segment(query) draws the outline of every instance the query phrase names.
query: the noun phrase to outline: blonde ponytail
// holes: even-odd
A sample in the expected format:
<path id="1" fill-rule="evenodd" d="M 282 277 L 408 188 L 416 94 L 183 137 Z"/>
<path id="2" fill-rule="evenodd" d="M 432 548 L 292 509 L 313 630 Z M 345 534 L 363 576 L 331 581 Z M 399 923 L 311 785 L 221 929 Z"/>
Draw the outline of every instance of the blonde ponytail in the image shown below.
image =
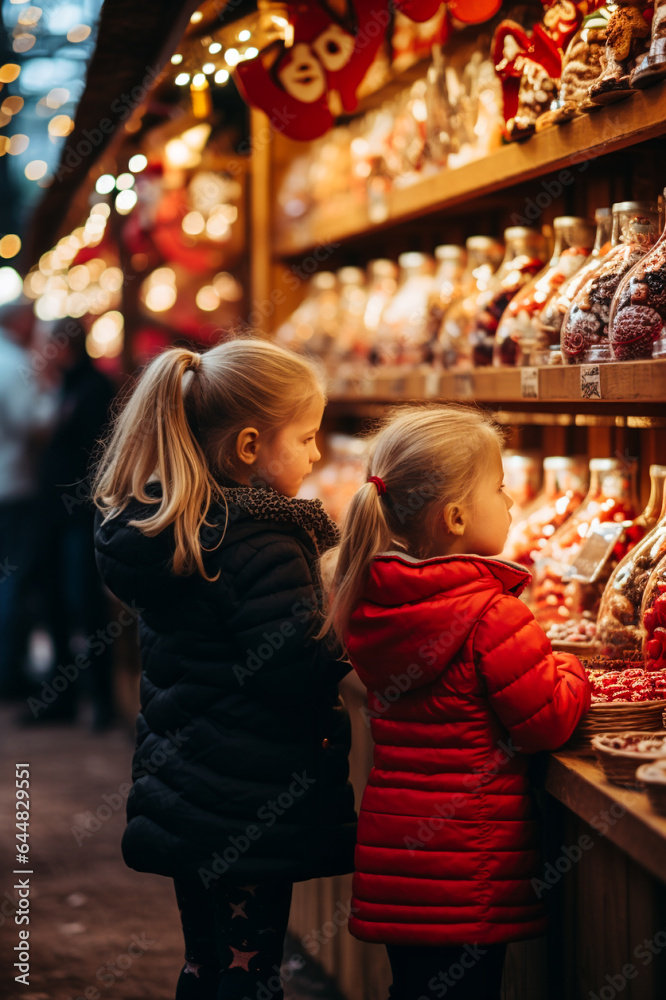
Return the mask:
<path id="1" fill-rule="evenodd" d="M 473 493 L 483 472 L 492 441 L 502 444 L 503 432 L 483 411 L 471 406 L 427 404 L 393 408 L 369 441 L 367 475 L 380 478 L 385 487 L 380 494 L 374 482 L 366 482 L 353 496 L 346 513 L 339 546 L 325 555 L 322 575 L 329 580 L 330 604 L 319 638 L 333 630 L 342 641 L 354 606 L 360 596 L 375 556 L 389 548 L 403 549 L 416 557 L 423 557 L 428 551 L 436 518 L 449 502 L 464 503 Z"/>
<path id="2" fill-rule="evenodd" d="M 266 341 L 249 338 L 224 342 L 202 356 L 187 349 L 172 348 L 159 355 L 146 368 L 117 418 L 96 470 L 93 487 L 94 502 L 108 518 L 122 512 L 133 498 L 157 508 L 150 517 L 128 522 L 151 537 L 173 524 L 175 543 L 172 572 L 183 576 L 197 571 L 207 580 L 200 534 L 212 503 L 221 496 L 218 476 L 235 476 L 235 441 L 240 430 L 249 425 L 268 432 L 283 427 L 308 408 L 315 398 L 326 399 L 322 374 L 307 360 Z M 162 497 L 149 496 L 144 487 L 154 477 L 161 483 Z"/>
<path id="3" fill-rule="evenodd" d="M 333 596 L 324 625 L 319 635 L 320 639 L 332 629 L 341 635 L 342 627 L 348 620 L 353 606 L 358 596 L 360 587 L 368 572 L 374 556 L 391 544 L 392 536 L 387 523 L 381 498 L 374 483 L 366 482 L 353 496 L 349 504 L 339 545 L 323 556 L 324 567 L 335 564 L 333 576 Z M 324 578 L 328 575 L 324 569 L 323 574 Z"/>

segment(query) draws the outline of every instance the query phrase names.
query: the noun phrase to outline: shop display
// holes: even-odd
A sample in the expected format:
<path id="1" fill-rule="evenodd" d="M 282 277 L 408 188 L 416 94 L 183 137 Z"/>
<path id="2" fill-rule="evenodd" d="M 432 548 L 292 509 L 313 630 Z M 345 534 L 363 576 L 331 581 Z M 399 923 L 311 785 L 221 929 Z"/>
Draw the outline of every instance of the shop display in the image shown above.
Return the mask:
<path id="1" fill-rule="evenodd" d="M 666 479 L 666 466 L 652 465 L 650 469 L 651 489 L 648 505 L 643 513 L 643 521 L 647 534 L 624 556 L 611 575 L 605 589 L 600 603 L 597 632 L 600 654 L 608 656 L 613 656 L 641 650 L 643 639 L 640 616 L 642 601 L 650 574 L 660 560 L 666 553 L 666 497 L 664 491 Z"/>
<path id="2" fill-rule="evenodd" d="M 585 538 L 600 526 L 611 521 L 628 529 L 637 514 L 635 488 L 635 466 L 629 467 L 618 459 L 592 459 L 589 464 L 590 483 L 587 495 L 581 504 L 550 538 L 535 563 L 533 575 L 532 605 L 536 619 L 545 627 L 557 622 L 574 619 L 595 620 L 601 595 L 612 570 L 633 543 L 624 529 L 619 533 L 593 580 L 587 582 L 571 579 L 573 565 Z"/>
<path id="3" fill-rule="evenodd" d="M 501 262 L 504 249 L 502 245 L 489 237 L 481 236 L 472 236 L 466 242 L 467 266 L 461 280 L 461 293 L 444 314 L 435 351 L 436 357 L 446 369 L 462 371 L 472 368 L 472 349 L 469 337 L 479 298 L 489 287 L 493 276 Z"/>
<path id="4" fill-rule="evenodd" d="M 655 203 L 623 202 L 612 205 L 613 219 L 612 247 L 576 293 L 561 328 L 561 347 L 564 362 L 570 364 L 602 362 L 613 360 L 609 340 L 609 324 L 613 299 L 624 276 L 642 259 L 649 248 L 653 246 L 657 237 L 659 216 Z M 637 350 L 637 340 L 634 330 L 644 319 L 643 313 L 655 313 L 644 306 L 632 306 L 630 315 L 620 320 L 618 337 L 624 337 L 629 330 L 632 336 L 624 342 Z"/>
<path id="5" fill-rule="evenodd" d="M 397 291 L 382 313 L 377 333 L 376 354 L 379 363 L 404 364 L 417 364 L 431 360 L 431 350 L 428 338 L 428 309 L 433 289 L 435 264 L 433 257 L 423 253 L 407 252 L 399 256 L 400 277 Z"/>
<path id="6" fill-rule="evenodd" d="M 565 216 L 554 219 L 555 245 L 551 259 L 547 266 L 535 277 L 510 301 L 501 318 L 497 330 L 493 362 L 498 365 L 535 365 L 548 363 L 551 344 L 550 334 L 544 329 L 538 329 L 535 322 L 536 313 L 540 313 L 565 282 L 580 269 L 594 246 L 594 230 L 590 222 L 582 218 Z"/>
<path id="7" fill-rule="evenodd" d="M 541 491 L 534 500 L 522 513 L 522 518 L 514 518 L 503 554 L 505 558 L 519 563 L 529 569 L 539 557 L 548 540 L 582 502 L 585 495 L 585 470 L 581 459 L 558 457 L 545 457 L 543 464 L 543 485 Z"/>
<path id="8" fill-rule="evenodd" d="M 619 100 L 631 93 L 632 89 L 630 74 L 636 60 L 640 57 L 647 47 L 646 40 L 650 34 L 650 22 L 651 6 L 648 0 L 620 0 L 607 25 L 603 72 L 595 83 L 590 87 L 589 96 L 594 103 L 605 104 Z"/>
<path id="9" fill-rule="evenodd" d="M 618 288 L 612 307 L 609 326 L 610 349 L 613 360 L 622 361 L 666 357 L 666 229 L 658 242 L 634 264 L 633 269 L 626 273 Z"/>
<path id="10" fill-rule="evenodd" d="M 442 245 L 435 248 L 435 258 L 438 264 L 432 291 L 428 305 L 427 330 L 428 341 L 432 346 L 432 351 L 436 352 L 436 345 L 443 317 L 452 303 L 458 299 L 462 292 L 466 258 L 465 248 L 454 245 Z"/>
<path id="11" fill-rule="evenodd" d="M 468 335 L 473 365 L 478 367 L 492 364 L 496 330 L 501 317 L 509 302 L 542 268 L 546 254 L 545 238 L 536 230 L 525 227 L 509 227 L 504 231 L 505 253 L 504 258 L 498 270 L 491 278 L 486 289 L 479 294 L 475 306 L 475 312 Z"/>
<path id="12" fill-rule="evenodd" d="M 575 272 L 571 278 L 564 282 L 561 288 L 535 316 L 534 321 L 540 336 L 544 336 L 552 345 L 560 341 L 562 322 L 578 291 L 597 268 L 599 262 L 611 248 L 612 217 L 610 208 L 600 208 L 595 211 L 596 235 L 592 252 L 580 269 Z"/>

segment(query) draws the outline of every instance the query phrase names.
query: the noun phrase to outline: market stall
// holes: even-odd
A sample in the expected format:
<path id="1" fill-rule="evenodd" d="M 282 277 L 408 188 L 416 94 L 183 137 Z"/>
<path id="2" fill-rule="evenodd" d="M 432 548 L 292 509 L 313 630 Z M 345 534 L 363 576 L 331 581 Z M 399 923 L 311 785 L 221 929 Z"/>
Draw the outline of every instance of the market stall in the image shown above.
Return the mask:
<path id="1" fill-rule="evenodd" d="M 461 1 L 378 3 L 241 5 L 225 22 L 212 2 L 201 5 L 169 59 L 148 105 L 138 101 L 114 146 L 96 163 L 69 218 L 80 217 L 36 262 L 28 261 L 24 288 L 40 319 L 87 318 L 89 353 L 120 377 L 172 342 L 210 346 L 232 331 L 258 331 L 321 362 L 329 374 L 330 396 L 322 432 L 323 461 L 302 494 L 320 497 L 336 521 L 365 474 L 362 435 L 389 407 L 407 401 L 461 401 L 486 406 L 507 432 L 506 485 L 514 500 L 514 525 L 504 555 L 528 568 L 534 578 L 525 598 L 556 648 L 576 652 L 588 669 L 595 693 L 591 713 L 562 751 L 533 763 L 544 824 L 544 870 L 534 892 L 549 902 L 549 937 L 511 946 L 505 974 L 505 1000 L 654 999 L 666 994 L 666 251 L 663 204 L 666 139 L 666 1 L 505 3 Z M 331 974 L 348 1000 L 384 998 L 390 974 L 384 947 L 363 944 L 346 933 L 352 885 L 350 876 L 296 886 L 291 927 L 303 948 Z M 354 726 L 351 775 L 359 802 L 374 753 L 364 690 L 353 674 L 341 686 Z"/>

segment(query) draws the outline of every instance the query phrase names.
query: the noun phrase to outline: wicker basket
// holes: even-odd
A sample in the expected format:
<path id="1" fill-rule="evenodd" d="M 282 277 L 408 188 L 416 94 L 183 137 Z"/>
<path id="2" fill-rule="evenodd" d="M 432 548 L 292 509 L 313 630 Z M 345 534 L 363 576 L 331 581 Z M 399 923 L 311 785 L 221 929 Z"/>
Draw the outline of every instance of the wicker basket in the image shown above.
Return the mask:
<path id="1" fill-rule="evenodd" d="M 617 734 L 632 731 L 652 733 L 661 730 L 663 725 L 662 717 L 665 711 L 664 699 L 640 702 L 616 702 L 593 703 L 587 716 L 580 722 L 564 749 L 576 751 L 594 757 L 594 750 L 591 744 L 595 736 L 611 733 Z"/>
<path id="2" fill-rule="evenodd" d="M 613 748 L 605 744 L 609 737 L 616 736 L 648 738 L 656 736 L 666 737 L 666 731 L 656 733 L 640 731 L 632 731 L 619 733 L 598 735 L 593 738 L 592 745 L 598 760 L 603 769 L 607 779 L 616 784 L 634 788 L 643 788 L 637 777 L 637 770 L 641 765 L 651 763 L 659 759 L 666 759 L 666 750 L 652 752 L 648 751 L 640 752 Z"/>
<path id="3" fill-rule="evenodd" d="M 652 809 L 661 815 L 666 816 L 666 769 L 661 760 L 657 763 L 646 763 L 640 766 L 636 774 L 637 779 L 645 789 Z"/>

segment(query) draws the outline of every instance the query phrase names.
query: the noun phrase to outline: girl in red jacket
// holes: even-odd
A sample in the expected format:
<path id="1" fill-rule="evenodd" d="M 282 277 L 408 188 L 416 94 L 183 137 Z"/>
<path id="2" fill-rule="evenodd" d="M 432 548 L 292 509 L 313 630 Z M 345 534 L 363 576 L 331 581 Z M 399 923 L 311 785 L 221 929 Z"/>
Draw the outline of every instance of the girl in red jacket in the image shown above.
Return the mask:
<path id="1" fill-rule="evenodd" d="M 556 748 L 567 740 L 590 705 L 590 686 L 577 658 L 555 652 L 519 595 L 531 578 L 521 566 L 498 559 L 510 526 L 512 500 L 504 493 L 499 431 L 484 414 L 472 409 L 433 405 L 395 410 L 374 439 L 369 459 L 369 479 L 352 498 L 337 555 L 327 627 L 335 629 L 345 642 L 352 663 L 368 690 L 368 706 L 375 746 L 374 763 L 362 801 L 355 858 L 351 931 L 359 939 L 386 944 L 393 971 L 393 1000 L 422 1000 L 451 996 L 456 1000 L 495 1000 L 499 997 L 506 943 L 543 934 L 546 924 L 544 909 L 529 881 L 539 872 L 539 834 L 527 778 L 528 754 Z"/>

